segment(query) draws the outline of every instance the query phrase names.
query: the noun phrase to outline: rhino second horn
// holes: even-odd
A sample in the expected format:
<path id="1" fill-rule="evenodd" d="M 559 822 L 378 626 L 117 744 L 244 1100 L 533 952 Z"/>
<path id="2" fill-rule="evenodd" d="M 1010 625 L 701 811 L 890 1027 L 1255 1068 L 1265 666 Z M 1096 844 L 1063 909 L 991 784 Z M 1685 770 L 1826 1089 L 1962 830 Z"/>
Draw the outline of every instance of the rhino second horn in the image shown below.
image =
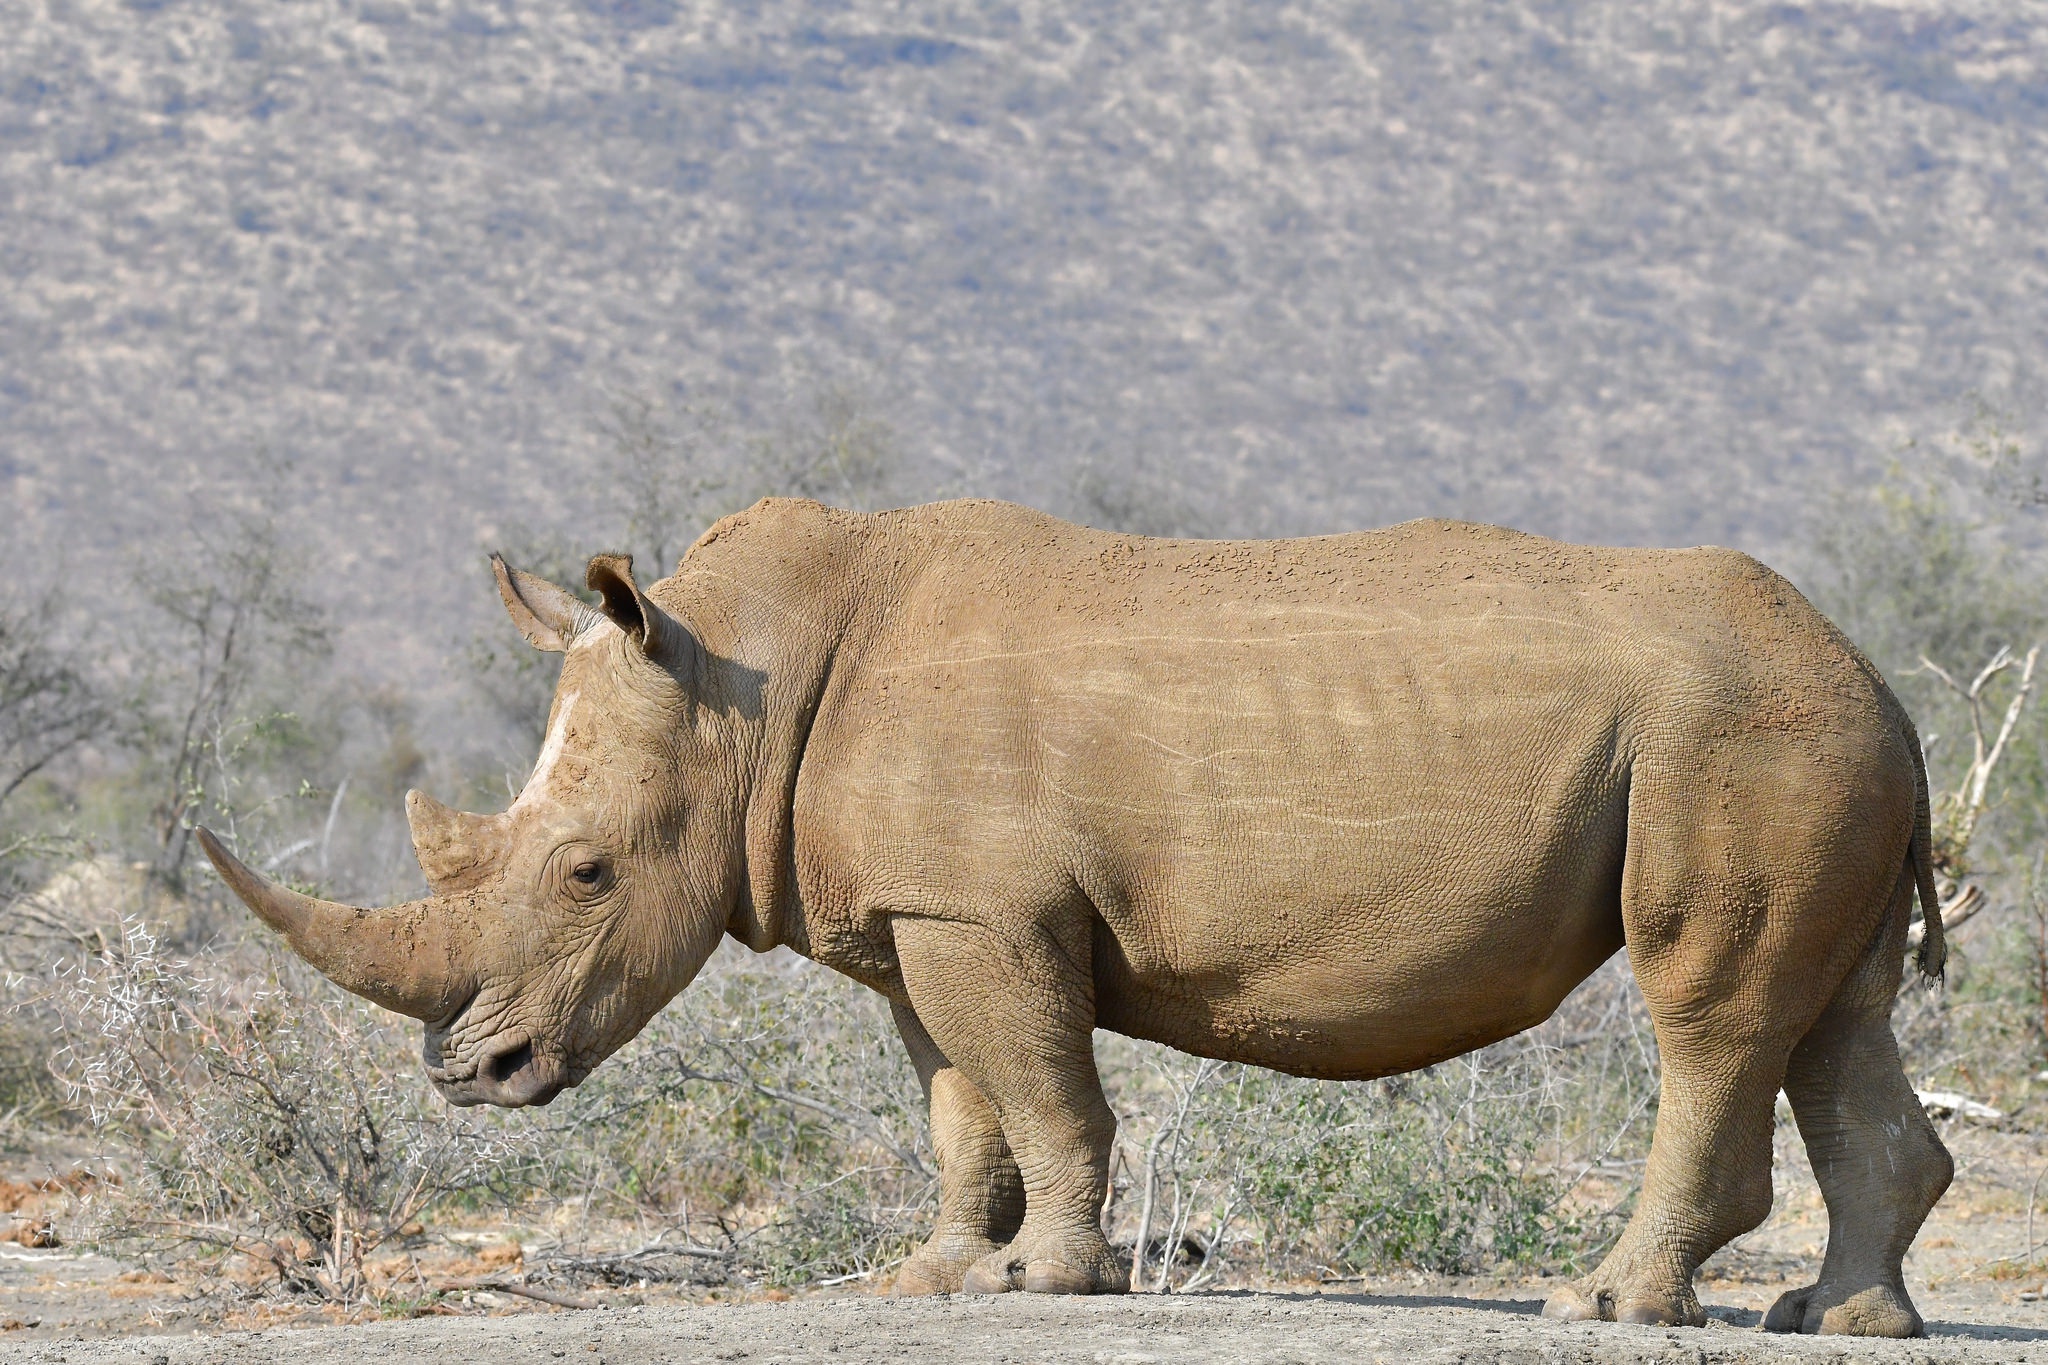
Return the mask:
<path id="1" fill-rule="evenodd" d="M 438 895 L 468 889 L 497 861 L 497 822 L 490 817 L 466 813 L 439 803 L 418 789 L 407 792 L 405 810 L 415 854 L 429 887 Z"/>
<path id="2" fill-rule="evenodd" d="M 469 998 L 474 985 L 463 966 L 473 945 L 457 941 L 468 922 L 440 897 L 381 909 L 363 909 L 308 897 L 279 885 L 244 865 L 207 829 L 197 830 L 198 841 L 225 882 L 264 923 L 284 934 L 293 950 L 336 984 L 391 1011 L 429 1022 L 444 1020 Z"/>

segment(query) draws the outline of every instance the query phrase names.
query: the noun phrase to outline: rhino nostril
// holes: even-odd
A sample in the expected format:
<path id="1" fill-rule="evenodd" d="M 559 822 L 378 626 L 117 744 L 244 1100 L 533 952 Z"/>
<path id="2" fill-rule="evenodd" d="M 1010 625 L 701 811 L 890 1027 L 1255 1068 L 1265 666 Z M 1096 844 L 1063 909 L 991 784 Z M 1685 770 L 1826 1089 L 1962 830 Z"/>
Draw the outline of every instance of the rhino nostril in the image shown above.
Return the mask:
<path id="1" fill-rule="evenodd" d="M 532 1042 L 523 1041 L 513 1048 L 490 1058 L 485 1067 L 489 1079 L 498 1084 L 506 1084 L 533 1062 L 534 1052 Z"/>

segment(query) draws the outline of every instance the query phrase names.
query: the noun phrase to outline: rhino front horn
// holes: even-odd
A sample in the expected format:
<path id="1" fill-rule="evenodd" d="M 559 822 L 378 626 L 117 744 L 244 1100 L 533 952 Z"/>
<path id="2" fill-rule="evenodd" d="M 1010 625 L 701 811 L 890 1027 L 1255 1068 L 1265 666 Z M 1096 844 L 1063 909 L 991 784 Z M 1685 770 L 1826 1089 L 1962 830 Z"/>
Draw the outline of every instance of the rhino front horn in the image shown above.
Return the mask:
<path id="1" fill-rule="evenodd" d="M 471 996 L 474 984 L 465 966 L 472 926 L 441 897 L 380 909 L 363 909 L 312 898 L 285 888 L 244 865 L 208 829 L 197 830 L 198 841 L 224 881 L 263 922 L 285 935 L 293 950 L 336 984 L 387 1009 L 430 1023 L 446 1019 Z"/>

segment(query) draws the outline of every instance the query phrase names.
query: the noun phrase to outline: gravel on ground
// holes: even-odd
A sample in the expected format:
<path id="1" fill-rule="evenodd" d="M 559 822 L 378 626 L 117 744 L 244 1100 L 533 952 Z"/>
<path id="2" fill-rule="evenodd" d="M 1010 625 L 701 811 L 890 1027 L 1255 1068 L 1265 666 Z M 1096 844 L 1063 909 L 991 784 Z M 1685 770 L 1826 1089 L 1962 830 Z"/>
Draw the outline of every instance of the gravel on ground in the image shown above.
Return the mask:
<path id="1" fill-rule="evenodd" d="M 0 1345 L 0 1362 L 63 1362 L 67 1365 L 246 1365 L 277 1360 L 300 1364 L 492 1361 L 608 1365 L 805 1362 L 1084 1362 L 1088 1365 L 1147 1365 L 1151 1362 L 1332 1362 L 1412 1365 L 1714 1363 L 1790 1361 L 1849 1365 L 1853 1362 L 2048 1362 L 2048 1328 L 1936 1323 L 1926 1341 L 1769 1337 L 1753 1329 L 1754 1313 L 1723 1309 L 1707 1328 L 1678 1330 L 1546 1321 L 1537 1300 L 1222 1292 L 1195 1295 L 1080 1298 L 1022 1295 L 904 1300 L 862 1297 L 392 1321 L 340 1327 L 201 1335 L 23 1341 Z"/>

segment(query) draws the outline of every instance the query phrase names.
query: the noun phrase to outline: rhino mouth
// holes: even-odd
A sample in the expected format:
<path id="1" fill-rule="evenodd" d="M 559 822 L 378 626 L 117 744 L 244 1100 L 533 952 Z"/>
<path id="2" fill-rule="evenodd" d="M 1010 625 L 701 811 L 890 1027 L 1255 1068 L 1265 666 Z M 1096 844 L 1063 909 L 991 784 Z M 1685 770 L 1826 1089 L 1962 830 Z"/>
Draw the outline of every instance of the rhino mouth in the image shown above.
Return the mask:
<path id="1" fill-rule="evenodd" d="M 424 1060 L 430 1080 L 450 1104 L 463 1107 L 482 1105 L 510 1108 L 545 1105 L 575 1082 L 560 1059 L 536 1045 L 533 1035 L 523 1028 L 508 1029 L 477 1044 L 468 1059 L 451 1060 L 444 1051 L 447 1038 L 474 1002 L 474 995 L 444 1021 L 428 1028 Z"/>
<path id="2" fill-rule="evenodd" d="M 435 1080 L 437 1086 L 449 1103 L 465 1107 L 486 1104 L 507 1108 L 546 1105 L 569 1085 L 569 1076 L 561 1063 L 535 1046 L 531 1037 L 521 1031 L 492 1039 L 480 1048 L 473 1074 L 463 1079 Z"/>

